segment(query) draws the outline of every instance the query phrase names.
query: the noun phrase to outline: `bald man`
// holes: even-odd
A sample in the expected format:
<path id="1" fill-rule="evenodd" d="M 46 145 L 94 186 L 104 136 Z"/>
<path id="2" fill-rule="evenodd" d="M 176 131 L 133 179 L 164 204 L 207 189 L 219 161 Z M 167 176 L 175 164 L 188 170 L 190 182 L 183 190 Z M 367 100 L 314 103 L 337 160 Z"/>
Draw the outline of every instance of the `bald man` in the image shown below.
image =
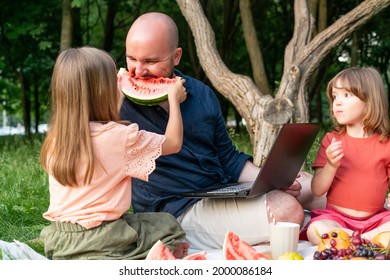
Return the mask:
<path id="1" fill-rule="evenodd" d="M 300 202 L 313 203 L 310 188 L 311 175 L 306 172 L 301 172 L 294 184 L 283 191 L 273 191 L 265 195 L 254 198 L 203 199 L 185 198 L 179 194 L 211 186 L 218 183 L 253 181 L 260 169 L 252 163 L 252 157 L 237 150 L 229 137 L 217 98 L 214 93 L 208 86 L 197 80 L 180 72 L 175 67 L 179 65 L 183 50 L 179 46 L 179 38 L 177 26 L 173 20 L 165 14 L 153 12 L 141 15 L 131 26 L 126 39 L 126 60 L 128 70 L 132 75 L 145 78 L 150 77 L 169 77 L 180 76 L 186 80 L 187 99 L 181 105 L 184 128 L 184 140 L 182 150 L 177 154 L 160 157 L 156 162 L 156 169 L 150 176 L 148 182 L 133 179 L 133 199 L 132 204 L 135 212 L 167 212 L 177 217 L 187 235 L 186 239 L 193 248 L 205 249 L 222 248 L 225 235 L 228 230 L 232 231 L 252 245 L 269 241 L 268 217 L 264 202 L 265 198 L 279 221 L 290 221 L 302 225 L 304 218 L 303 209 Z M 126 99 L 121 110 L 121 118 L 140 124 L 140 128 L 162 134 L 164 134 L 169 114 L 169 104 L 165 102 L 155 106 L 140 106 Z"/>

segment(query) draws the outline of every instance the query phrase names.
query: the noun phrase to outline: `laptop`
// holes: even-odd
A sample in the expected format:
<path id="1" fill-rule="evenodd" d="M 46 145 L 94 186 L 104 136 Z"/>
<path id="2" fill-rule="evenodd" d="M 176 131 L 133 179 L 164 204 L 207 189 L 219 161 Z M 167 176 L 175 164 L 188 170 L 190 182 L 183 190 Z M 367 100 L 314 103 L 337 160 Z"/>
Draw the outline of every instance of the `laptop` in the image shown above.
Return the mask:
<path id="1" fill-rule="evenodd" d="M 290 186 L 293 183 L 302 167 L 309 151 L 314 142 L 321 127 L 319 123 L 295 123 L 291 124 L 284 124 L 270 150 L 266 159 L 255 180 L 251 182 L 222 184 L 212 186 L 193 192 L 189 192 L 180 194 L 185 197 L 202 198 L 210 197 L 215 198 L 240 197 L 244 197 L 249 198 L 263 194 L 273 190 L 280 189 Z"/>

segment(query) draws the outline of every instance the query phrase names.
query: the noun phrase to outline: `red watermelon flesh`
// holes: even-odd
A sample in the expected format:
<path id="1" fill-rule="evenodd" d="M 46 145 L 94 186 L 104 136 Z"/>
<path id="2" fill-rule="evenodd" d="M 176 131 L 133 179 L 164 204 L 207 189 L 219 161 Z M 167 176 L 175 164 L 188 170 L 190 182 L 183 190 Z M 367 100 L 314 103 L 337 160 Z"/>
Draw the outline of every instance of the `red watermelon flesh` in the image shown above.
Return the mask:
<path id="1" fill-rule="evenodd" d="M 207 252 L 205 251 L 200 251 L 202 252 L 197 252 L 189 255 L 183 258 L 183 260 L 206 260 L 206 258 Z"/>
<path id="2" fill-rule="evenodd" d="M 176 260 L 176 258 L 170 250 L 159 240 L 152 247 L 148 253 L 146 257 L 146 260 Z M 200 251 L 202 252 L 197 252 L 189 255 L 183 258 L 183 260 L 206 260 L 206 256 L 207 252 L 205 251 Z"/>
<path id="3" fill-rule="evenodd" d="M 128 99 L 135 103 L 146 106 L 150 106 L 157 105 L 164 101 L 168 99 L 167 87 L 172 84 L 176 82 L 181 77 L 169 78 L 165 78 L 161 77 L 157 78 L 138 78 L 134 77 L 124 68 L 120 68 L 118 72 L 118 82 L 120 85 L 122 91 Z"/>
<path id="4" fill-rule="evenodd" d="M 268 258 L 264 255 L 259 252 L 249 244 L 243 240 L 240 239 L 237 235 L 230 231 L 229 230 L 226 234 L 223 247 L 223 255 L 225 260 L 268 260 Z"/>
<path id="5" fill-rule="evenodd" d="M 152 247 L 149 251 L 146 257 L 146 260 L 176 260 L 176 259 L 172 252 L 166 247 L 163 244 L 159 239 Z"/>

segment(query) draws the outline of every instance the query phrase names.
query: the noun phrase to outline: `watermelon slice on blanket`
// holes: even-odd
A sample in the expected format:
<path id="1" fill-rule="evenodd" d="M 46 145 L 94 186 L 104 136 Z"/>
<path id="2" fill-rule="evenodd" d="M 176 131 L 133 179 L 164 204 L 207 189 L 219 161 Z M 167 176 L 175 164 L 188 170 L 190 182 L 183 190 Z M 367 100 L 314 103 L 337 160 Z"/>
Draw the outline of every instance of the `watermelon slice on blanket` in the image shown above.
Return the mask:
<path id="1" fill-rule="evenodd" d="M 166 247 L 163 244 L 159 239 L 152 247 L 149 251 L 146 257 L 146 260 L 174 260 L 176 259 L 172 252 Z"/>
<path id="2" fill-rule="evenodd" d="M 118 82 L 120 85 L 122 91 L 128 99 L 137 104 L 145 106 L 152 106 L 157 105 L 164 101 L 168 99 L 167 87 L 182 78 L 179 77 L 171 78 L 165 78 L 161 77 L 157 78 L 136 78 L 130 75 L 130 73 L 124 68 L 120 68 L 117 75 L 118 77 Z"/>
<path id="3" fill-rule="evenodd" d="M 206 260 L 207 251 L 206 253 L 206 251 L 203 251 L 199 252 L 193 253 L 183 258 L 183 260 Z"/>
<path id="4" fill-rule="evenodd" d="M 240 239 L 237 235 L 230 231 L 227 231 L 224 242 L 223 247 L 223 255 L 225 260 L 268 260 L 268 258 L 264 255 L 259 252 L 249 244 L 243 240 Z"/>
<path id="5" fill-rule="evenodd" d="M 176 260 L 176 258 L 170 250 L 159 240 L 152 246 L 146 257 L 146 260 Z M 183 260 L 206 260 L 206 256 L 207 252 L 205 251 L 200 251 L 202 252 L 197 252 L 189 255 L 183 258 Z"/>

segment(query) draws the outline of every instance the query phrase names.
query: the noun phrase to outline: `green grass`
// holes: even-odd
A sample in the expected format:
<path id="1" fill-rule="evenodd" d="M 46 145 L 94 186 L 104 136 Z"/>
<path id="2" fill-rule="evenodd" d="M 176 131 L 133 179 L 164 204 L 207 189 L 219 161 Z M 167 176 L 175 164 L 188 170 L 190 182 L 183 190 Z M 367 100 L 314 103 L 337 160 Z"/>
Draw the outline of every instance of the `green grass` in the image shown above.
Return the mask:
<path id="1" fill-rule="evenodd" d="M 39 234 L 42 228 L 49 224 L 42 216 L 49 206 L 49 196 L 47 175 L 41 167 L 39 161 L 39 155 L 43 137 L 39 135 L 33 137 L 33 141 L 26 141 L 23 136 L 4 136 L 0 137 L 0 176 L 1 183 L 0 208 L 0 240 L 11 242 L 15 239 L 27 244 L 39 253 L 44 254 L 42 244 L 39 240 Z M 230 135 L 237 149 L 246 153 L 252 154 L 252 147 L 248 136 L 244 127 L 241 134 L 235 134 L 230 130 Z M 319 141 L 317 141 L 308 156 L 307 167 L 315 156 Z"/>
<path id="2" fill-rule="evenodd" d="M 0 182 L 1 187 L 0 204 L 0 240 L 11 242 L 15 239 L 26 243 L 38 252 L 43 253 L 43 248 L 38 239 L 40 231 L 48 222 L 42 217 L 42 213 L 47 210 L 49 203 L 49 197 L 47 183 L 47 176 L 39 164 L 39 154 L 42 141 L 42 136 L 35 136 L 32 141 L 27 142 L 23 136 L 2 136 L 0 139 Z"/>

